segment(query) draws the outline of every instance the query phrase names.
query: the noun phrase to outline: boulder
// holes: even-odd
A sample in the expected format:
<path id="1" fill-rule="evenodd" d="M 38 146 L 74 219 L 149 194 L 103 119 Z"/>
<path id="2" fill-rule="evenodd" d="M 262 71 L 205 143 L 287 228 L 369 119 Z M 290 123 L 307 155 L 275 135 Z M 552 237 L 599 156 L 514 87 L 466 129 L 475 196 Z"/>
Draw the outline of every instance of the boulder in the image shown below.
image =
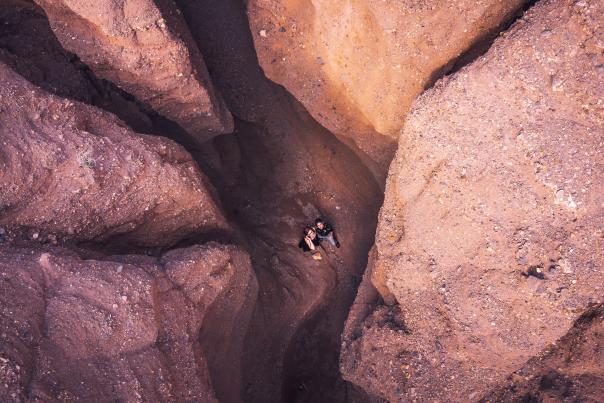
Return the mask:
<path id="1" fill-rule="evenodd" d="M 344 140 L 352 141 L 385 172 L 396 148 L 396 142 L 411 103 L 433 81 L 449 69 L 460 55 L 493 32 L 520 8 L 524 0 L 503 1 L 489 0 L 480 2 L 460 0 L 451 2 L 431 1 L 358 0 L 354 1 L 300 0 L 294 1 L 272 0 L 253 0 L 248 2 L 248 11 L 252 33 L 262 68 L 270 79 L 286 87 L 308 110 L 317 121 Z"/>
<path id="2" fill-rule="evenodd" d="M 144 103 L 161 115 L 177 123 L 199 141 L 203 142 L 219 134 L 232 132 L 233 127 L 232 117 L 221 97 L 213 87 L 202 56 L 189 31 L 179 11 L 172 0 L 129 0 L 117 2 L 109 0 L 86 2 L 70 0 L 35 0 L 45 11 L 55 34 L 65 48 L 74 53 L 100 77 L 112 82 Z"/>
<path id="3" fill-rule="evenodd" d="M 187 152 L 170 140 L 135 133 L 113 115 L 90 106 L 49 94 L 23 79 L 4 64 L 0 64 L 0 129 L 2 133 L 0 152 L 0 225 L 41 230 L 52 235 L 81 240 L 103 241 L 119 235 L 121 240 L 140 246 L 168 246 L 184 238 L 202 233 L 228 230 L 228 225 L 212 196 L 212 187 Z"/>
<path id="4" fill-rule="evenodd" d="M 41 248 L 36 245 L 0 246 L 0 307 L 0 381 L 0 398 L 4 401 L 40 400 L 45 401 L 216 401 L 212 383 L 212 365 L 218 365 L 225 359 L 231 359 L 231 350 L 238 351 L 242 337 L 230 339 L 227 346 L 208 345 L 200 335 L 201 330 L 219 332 L 225 327 L 245 329 L 255 300 L 257 286 L 247 254 L 236 247 L 211 243 L 172 251 L 160 258 L 133 255 L 107 257 L 103 260 L 82 260 L 75 253 L 59 248 Z M 220 304 L 221 317 L 207 322 L 206 317 L 216 304 Z M 209 363 L 205 353 L 217 347 L 219 352 Z M 233 378 L 238 378 L 239 366 L 231 366 Z M 238 297 L 231 300 L 228 295 L 246 297 L 245 303 Z"/>
<path id="5" fill-rule="evenodd" d="M 104 80 L 98 79 L 91 70 L 74 55 L 63 48 L 52 31 L 44 11 L 31 0 L 5 0 L 0 3 L 0 60 L 29 81 L 47 91 L 56 95 L 94 105 L 115 114 L 137 132 L 154 133 L 151 117 L 148 112 L 152 112 L 116 86 Z"/>
<path id="6" fill-rule="evenodd" d="M 604 304 L 598 304 L 588 309 L 576 322 L 572 329 L 555 344 L 550 346 L 540 355 L 532 359 L 523 367 L 509 376 L 502 385 L 483 397 L 481 401 L 501 402 L 518 401 L 599 401 L 604 395 L 604 342 Z"/>
<path id="7" fill-rule="evenodd" d="M 494 43 L 489 52 L 419 97 L 409 114 L 389 173 L 384 204 L 380 214 L 371 275 L 366 278 L 380 294 L 374 309 L 351 318 L 344 337 L 341 367 L 345 378 L 390 401 L 411 400 L 465 401 L 480 398 L 492 387 L 566 333 L 590 303 L 601 302 L 604 294 L 603 254 L 604 182 L 604 107 L 601 96 L 604 92 L 602 45 L 604 14 L 602 1 L 541 1 Z"/>

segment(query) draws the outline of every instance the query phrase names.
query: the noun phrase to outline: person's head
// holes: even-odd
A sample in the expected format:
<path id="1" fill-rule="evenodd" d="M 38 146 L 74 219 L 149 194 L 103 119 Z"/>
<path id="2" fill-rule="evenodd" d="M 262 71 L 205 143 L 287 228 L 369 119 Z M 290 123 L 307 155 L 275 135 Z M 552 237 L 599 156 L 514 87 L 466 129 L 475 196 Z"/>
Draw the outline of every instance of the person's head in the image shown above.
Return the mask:
<path id="1" fill-rule="evenodd" d="M 305 228 L 305 234 L 311 237 L 311 238 L 315 238 L 313 237 L 316 236 L 316 233 L 314 229 L 314 228 L 308 226 L 306 227 Z"/>
<path id="2" fill-rule="evenodd" d="M 323 229 L 325 224 L 324 225 L 324 221 L 320 218 L 317 218 L 315 221 L 315 225 L 318 227 L 316 228 Z"/>

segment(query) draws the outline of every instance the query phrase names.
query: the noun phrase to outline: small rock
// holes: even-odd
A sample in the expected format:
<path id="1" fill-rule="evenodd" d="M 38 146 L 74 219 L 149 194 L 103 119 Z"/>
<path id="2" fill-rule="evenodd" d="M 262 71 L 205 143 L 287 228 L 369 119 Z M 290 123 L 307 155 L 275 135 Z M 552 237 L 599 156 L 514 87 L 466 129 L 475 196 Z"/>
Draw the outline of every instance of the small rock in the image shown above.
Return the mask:
<path id="1" fill-rule="evenodd" d="M 47 237 L 49 243 L 53 245 L 57 245 L 58 242 L 57 239 L 56 235 L 52 234 L 49 234 Z"/>
<path id="2" fill-rule="evenodd" d="M 126 295 L 122 295 L 121 298 L 125 303 L 127 300 L 127 296 Z"/>
<path id="3" fill-rule="evenodd" d="M 117 273 L 121 273 L 123 269 L 123 266 L 121 265 L 120 264 L 117 268 Z"/>
<path id="4" fill-rule="evenodd" d="M 568 274 L 574 273 L 573 272 L 572 268 L 569 262 L 565 259 L 560 259 L 558 262 L 558 266 L 562 268 L 563 273 Z"/>
<path id="5" fill-rule="evenodd" d="M 265 38 L 267 37 L 267 33 L 266 30 L 262 29 L 264 30 L 260 30 L 259 33 L 260 36 Z"/>

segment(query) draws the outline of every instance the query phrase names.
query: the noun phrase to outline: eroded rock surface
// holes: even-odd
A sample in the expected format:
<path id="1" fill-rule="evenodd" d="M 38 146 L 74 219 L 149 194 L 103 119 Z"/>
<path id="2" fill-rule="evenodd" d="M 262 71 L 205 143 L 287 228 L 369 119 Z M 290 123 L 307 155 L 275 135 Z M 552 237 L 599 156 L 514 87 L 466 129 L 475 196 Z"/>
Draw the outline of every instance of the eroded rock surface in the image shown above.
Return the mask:
<path id="1" fill-rule="evenodd" d="M 604 307 L 602 303 L 590 308 L 577 321 L 571 330 L 554 345 L 548 347 L 541 355 L 530 360 L 527 364 L 507 378 L 503 385 L 485 396 L 481 401 L 507 402 L 512 401 L 572 401 L 595 402 L 601 401 L 604 391 L 604 330 Z"/>
<path id="2" fill-rule="evenodd" d="M 490 48 L 488 53 L 420 97 L 409 114 L 388 179 L 385 202 L 380 214 L 371 280 L 385 303 L 363 313 L 357 307 L 345 334 L 341 367 L 345 378 L 390 401 L 413 400 L 463 401 L 481 398 L 488 390 L 566 333 L 590 302 L 601 301 L 604 294 L 603 254 L 604 182 L 604 111 L 601 97 L 604 92 L 602 45 L 604 12 L 603 2 L 540 1 Z"/>
<path id="3" fill-rule="evenodd" d="M 0 153 L 0 224 L 13 227 L 32 228 L 68 238 L 101 241 L 121 234 L 123 241 L 142 246 L 168 246 L 188 236 L 205 232 L 223 231 L 229 228 L 211 194 L 211 186 L 186 151 L 171 141 L 158 137 L 135 134 L 113 115 L 90 106 L 51 95 L 29 83 L 5 65 L 0 63 L 0 129 L 2 133 Z"/>
<path id="4" fill-rule="evenodd" d="M 253 0 L 248 3 L 248 12 L 253 35 L 261 66 L 270 79 L 283 85 L 302 102 L 316 120 L 342 139 L 349 137 L 370 157 L 364 161 L 373 160 L 384 173 L 396 149 L 396 141 L 411 103 L 427 84 L 449 67 L 458 56 L 509 18 L 523 4 L 524 0 L 504 1 L 404 1 L 362 0 L 350 1 L 308 0 Z"/>
<path id="5" fill-rule="evenodd" d="M 31 0 L 5 0 L 0 3 L 0 59 L 15 71 L 32 83 L 56 95 L 94 105 L 115 114 L 137 132 L 153 133 L 151 118 L 141 109 L 141 104 L 108 82 L 97 78 L 92 71 L 75 56 L 63 49 L 53 32 L 44 11 Z"/>
<path id="6" fill-rule="evenodd" d="M 231 132 L 233 127 L 232 118 L 220 96 L 213 87 L 201 54 L 193 40 L 183 19 L 172 0 L 130 0 L 118 2 L 106 0 L 91 2 L 68 0 L 35 0 L 43 7 L 58 38 L 66 49 L 78 55 L 98 76 L 114 83 L 164 116 L 176 122 L 202 143 L 218 134 Z"/>
<path id="7" fill-rule="evenodd" d="M 216 401 L 212 384 L 212 365 L 228 365 L 234 380 L 239 378 L 240 365 L 236 363 L 225 364 L 242 346 L 235 343 L 242 335 L 232 338 L 209 361 L 206 352 L 216 348 L 199 336 L 201 329 L 218 334 L 229 328 L 242 332 L 247 326 L 257 287 L 247 254 L 236 247 L 211 243 L 203 245 L 174 250 L 159 258 L 132 255 L 111 257 L 104 260 L 82 260 L 72 252 L 59 248 L 42 249 L 35 245 L 0 246 L 0 300 L 2 308 L 0 315 L 0 397 L 2 401 L 40 400 L 45 401 Z M 221 316 L 208 321 L 207 316 L 220 303 Z"/>

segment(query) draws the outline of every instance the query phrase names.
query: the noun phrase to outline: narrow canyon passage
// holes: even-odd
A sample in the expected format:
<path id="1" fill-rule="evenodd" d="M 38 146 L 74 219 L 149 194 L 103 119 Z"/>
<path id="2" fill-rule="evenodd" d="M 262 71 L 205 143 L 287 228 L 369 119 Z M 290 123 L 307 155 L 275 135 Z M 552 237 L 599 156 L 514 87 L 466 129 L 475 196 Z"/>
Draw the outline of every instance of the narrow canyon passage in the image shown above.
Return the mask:
<path id="1" fill-rule="evenodd" d="M 178 3 L 206 59 L 211 76 L 236 118 L 234 135 L 222 135 L 195 153 L 216 185 L 231 220 L 241 227 L 260 285 L 259 297 L 244 351 L 244 401 L 344 401 L 351 387 L 341 380 L 338 369 L 340 337 L 347 314 L 366 264 L 368 251 L 372 244 L 378 211 L 382 200 L 380 186 L 355 154 L 312 119 L 302 107 L 282 88 L 266 79 L 258 64 L 243 4 L 238 1 L 210 1 L 201 6 L 199 2 L 182 0 Z M 338 250 L 328 247 L 327 259 L 317 263 L 297 249 L 302 227 L 321 215 L 333 223 L 343 246 Z M 217 394 L 229 392 L 230 386 L 226 384 L 222 388 L 216 384 Z"/>

